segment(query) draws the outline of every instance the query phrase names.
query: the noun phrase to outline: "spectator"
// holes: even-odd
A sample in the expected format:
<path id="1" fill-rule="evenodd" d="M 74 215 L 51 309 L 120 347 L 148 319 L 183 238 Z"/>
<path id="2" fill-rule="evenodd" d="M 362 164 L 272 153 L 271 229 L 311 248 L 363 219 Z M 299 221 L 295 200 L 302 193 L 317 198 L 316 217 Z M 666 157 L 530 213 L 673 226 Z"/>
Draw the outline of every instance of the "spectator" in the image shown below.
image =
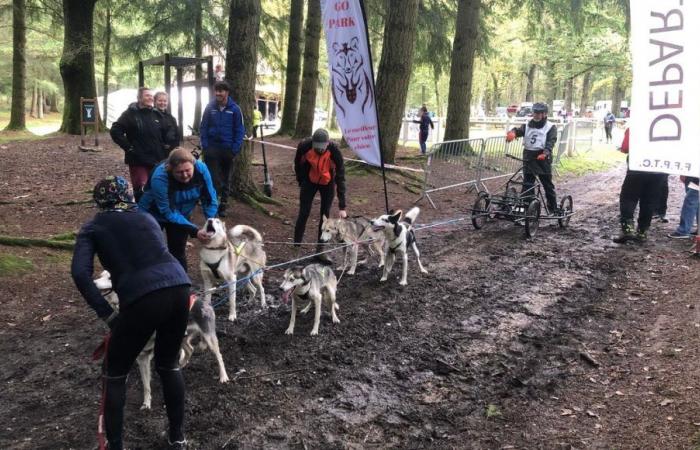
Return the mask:
<path id="1" fill-rule="evenodd" d="M 552 153 L 557 137 L 556 126 L 547 120 L 548 105 L 538 102 L 533 105 L 533 117 L 529 122 L 511 130 L 507 136 L 507 140 L 511 141 L 516 137 L 524 137 L 523 142 L 524 146 L 523 155 L 523 182 L 522 191 L 525 196 L 534 199 L 534 188 L 537 177 L 544 188 L 548 211 L 558 213 L 555 187 L 552 181 Z"/>
<path id="2" fill-rule="evenodd" d="M 224 81 L 225 75 L 221 64 L 217 64 L 215 67 L 215 71 L 214 75 L 216 81 Z"/>
<path id="3" fill-rule="evenodd" d="M 419 141 L 421 152 L 421 154 L 425 155 L 427 150 L 426 145 L 429 133 L 429 129 L 434 129 L 434 125 L 428 112 L 427 106 L 423 105 L 420 110 L 420 120 L 413 120 L 413 123 L 419 124 Z"/>
<path id="4" fill-rule="evenodd" d="M 253 137 L 256 138 L 258 137 L 258 127 L 262 127 L 262 114 L 259 110 L 258 107 L 257 102 L 253 104 Z"/>
<path id="5" fill-rule="evenodd" d="M 668 184 L 668 174 L 662 174 L 659 187 L 660 189 L 656 206 L 654 212 L 653 217 L 657 219 L 662 223 L 668 223 L 669 221 L 666 216 L 667 212 L 667 207 L 669 191 Z"/>
<path id="6" fill-rule="evenodd" d="M 654 208 L 658 200 L 658 195 L 664 174 L 651 172 L 633 171 L 628 168 L 620 193 L 620 222 L 622 230 L 621 234 L 612 240 L 616 243 L 624 243 L 630 241 L 644 242 L 647 238 L 647 232 L 651 223 Z M 629 153 L 629 127 L 625 132 L 623 141 L 620 150 L 624 153 Z M 636 233 L 634 227 L 634 213 L 638 203 L 639 211 Z"/>
<path id="7" fill-rule="evenodd" d="M 109 450 L 123 449 L 122 435 L 127 376 L 137 356 L 155 332 L 155 370 L 160 375 L 169 425 L 168 437 L 170 449 L 184 448 L 185 442 L 183 431 L 184 405 L 184 380 L 179 367 L 179 355 L 188 320 L 190 279 L 167 249 L 157 222 L 148 214 L 142 212 L 133 201 L 128 184 L 123 177 L 109 177 L 96 184 L 92 195 L 100 210 L 93 219 L 84 225 L 77 236 L 71 271 L 75 284 L 89 305 L 111 329 L 103 370 L 104 396 L 104 423 Z M 93 282 L 94 258 L 96 254 L 104 268 L 110 272 L 114 290 L 119 296 L 119 314 L 114 311 Z"/>
<path id="8" fill-rule="evenodd" d="M 154 169 L 152 178 L 139 203 L 142 209 L 151 213 L 166 232 L 168 248 L 170 252 L 181 264 L 187 272 L 186 245 L 188 237 L 195 237 L 204 243 L 209 240 L 207 233 L 190 221 L 190 217 L 196 205 L 200 203 L 204 217 L 209 218 L 216 216 L 218 206 L 216 192 L 213 186 L 210 174 L 205 164 L 195 159 L 189 150 L 182 148 L 176 148 L 170 154 L 166 162 L 160 164 Z"/>
<path id="9" fill-rule="evenodd" d="M 681 211 L 679 224 L 675 231 L 669 234 L 668 237 L 676 239 L 683 239 L 690 238 L 692 234 L 697 234 L 699 230 L 692 231 L 693 224 L 698 217 L 700 179 L 692 177 L 681 177 L 681 180 L 684 184 L 686 192 Z"/>
<path id="10" fill-rule="evenodd" d="M 168 112 L 168 106 L 169 98 L 166 92 L 159 91 L 154 96 L 155 108 L 163 115 L 163 119 L 166 124 L 167 134 L 165 137 L 165 143 L 164 147 L 167 154 L 173 149 L 179 146 L 180 142 L 179 128 L 176 120 L 174 116 Z"/>
<path id="11" fill-rule="evenodd" d="M 137 102 L 130 104 L 117 121 L 113 123 L 110 132 L 111 139 L 125 151 L 124 161 L 129 167 L 130 176 L 136 199 L 138 201 L 148 180 L 149 175 L 153 168 L 167 156 L 166 148 L 166 138 L 170 133 L 168 126 L 163 120 L 163 116 L 158 110 L 153 108 L 154 100 L 151 90 L 145 86 L 138 89 Z"/>
<path id="12" fill-rule="evenodd" d="M 234 157 L 240 152 L 245 132 L 242 113 L 239 107 L 229 95 L 231 87 L 224 81 L 219 81 L 214 84 L 215 98 L 208 104 L 203 113 L 200 129 L 200 140 L 204 155 L 204 161 L 210 171 L 216 191 L 219 195 L 219 208 L 218 215 L 223 219 L 226 215 Z"/>
<path id="13" fill-rule="evenodd" d="M 324 129 L 317 129 L 313 134 L 312 138 L 303 140 L 298 145 L 294 163 L 296 178 L 300 187 L 300 199 L 299 212 L 294 231 L 294 243 L 302 243 L 307 220 L 310 213 L 314 197 L 318 191 L 321 196 L 320 215 L 316 242 L 320 242 L 321 229 L 323 216 L 330 217 L 330 211 L 334 196 L 334 186 L 337 190 L 339 213 L 340 218 L 347 218 L 345 195 L 345 177 L 343 157 L 336 143 L 330 141 L 328 132 Z M 319 258 L 324 262 L 329 261 L 325 254 Z M 322 250 L 322 245 L 318 244 L 318 251 Z"/>
<path id="14" fill-rule="evenodd" d="M 606 136 L 606 143 L 611 143 L 612 141 L 612 130 L 616 120 L 614 115 L 609 111 L 608 111 L 604 118 L 604 125 Z"/>

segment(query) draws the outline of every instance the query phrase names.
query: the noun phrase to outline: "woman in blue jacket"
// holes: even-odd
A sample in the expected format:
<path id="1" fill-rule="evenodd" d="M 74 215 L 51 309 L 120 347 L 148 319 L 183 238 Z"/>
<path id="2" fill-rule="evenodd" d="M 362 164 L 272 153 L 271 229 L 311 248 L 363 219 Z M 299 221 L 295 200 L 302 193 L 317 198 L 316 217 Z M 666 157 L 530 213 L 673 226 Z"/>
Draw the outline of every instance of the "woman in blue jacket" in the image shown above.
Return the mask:
<path id="1" fill-rule="evenodd" d="M 187 271 L 186 245 L 188 237 L 196 237 L 201 241 L 205 242 L 209 240 L 208 234 L 190 221 L 191 214 L 198 202 L 201 206 L 203 214 L 207 219 L 216 216 L 218 205 L 216 191 L 213 186 L 209 170 L 205 164 L 194 159 L 190 151 L 183 148 L 177 148 L 172 150 L 167 160 L 156 167 L 153 172 L 143 196 L 138 203 L 141 208 L 151 213 L 166 232 L 168 248 L 171 254 L 182 264 L 183 268 Z"/>
<path id="2" fill-rule="evenodd" d="M 104 423 L 110 450 L 122 449 L 123 414 L 126 392 L 126 378 L 136 358 L 150 338 L 155 333 L 155 354 L 156 370 L 161 379 L 169 423 L 169 448 L 184 448 L 183 420 L 184 416 L 184 381 L 178 364 L 181 344 L 186 329 L 189 311 L 189 295 L 190 279 L 180 265 L 167 250 L 160 227 L 151 215 L 141 211 L 134 202 L 127 181 L 121 177 L 107 177 L 95 186 L 93 196 L 100 210 L 93 219 L 84 225 L 77 236 L 71 270 L 73 278 L 80 292 L 99 317 L 107 323 L 111 330 L 104 366 Z M 96 254 L 103 267 L 110 272 L 113 288 L 119 298 L 119 313 L 114 311 L 93 282 L 94 258 Z"/>

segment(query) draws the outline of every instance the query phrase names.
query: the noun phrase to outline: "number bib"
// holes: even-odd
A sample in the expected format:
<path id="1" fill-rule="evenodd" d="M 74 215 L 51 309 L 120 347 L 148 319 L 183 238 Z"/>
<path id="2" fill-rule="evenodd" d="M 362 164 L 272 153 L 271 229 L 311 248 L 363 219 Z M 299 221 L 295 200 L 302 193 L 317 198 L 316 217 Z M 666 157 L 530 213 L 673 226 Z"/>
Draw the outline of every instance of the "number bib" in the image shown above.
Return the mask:
<path id="1" fill-rule="evenodd" d="M 526 123 L 525 132 L 523 140 L 525 149 L 531 151 L 539 151 L 545 149 L 546 137 L 549 131 L 554 125 L 554 123 L 546 122 L 542 128 L 531 128 Z"/>

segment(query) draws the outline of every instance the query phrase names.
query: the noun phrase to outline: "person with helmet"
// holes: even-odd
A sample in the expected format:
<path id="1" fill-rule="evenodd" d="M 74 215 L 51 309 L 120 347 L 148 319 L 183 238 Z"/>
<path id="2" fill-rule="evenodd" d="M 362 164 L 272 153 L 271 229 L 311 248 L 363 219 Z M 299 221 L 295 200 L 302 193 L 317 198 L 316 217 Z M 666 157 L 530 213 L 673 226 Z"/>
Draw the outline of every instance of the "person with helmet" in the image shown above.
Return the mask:
<path id="1" fill-rule="evenodd" d="M 523 137 L 523 193 L 534 198 L 533 188 L 537 177 L 544 188 L 547 207 L 550 212 L 558 212 L 555 187 L 552 181 L 552 154 L 557 138 L 556 126 L 547 120 L 548 107 L 545 103 L 538 102 L 533 105 L 533 118 L 525 124 L 514 128 L 507 134 L 506 139 L 509 143 L 517 137 Z"/>
<path id="2" fill-rule="evenodd" d="M 83 226 L 76 238 L 71 270 L 72 277 L 78 289 L 89 305 L 111 329 L 111 336 L 108 340 L 103 372 L 104 394 L 104 425 L 110 450 L 123 449 L 122 435 L 127 376 L 137 357 L 154 332 L 156 369 L 161 379 L 169 426 L 169 448 L 184 448 L 185 442 L 183 431 L 184 407 L 184 380 L 179 367 L 179 355 L 188 320 L 190 279 L 180 264 L 169 252 L 159 225 L 155 219 L 136 205 L 126 180 L 119 176 L 111 176 L 97 183 L 93 191 L 93 197 L 99 209 L 95 217 Z M 119 313 L 115 312 L 93 282 L 94 258 L 95 254 L 110 275 L 113 288 L 119 299 Z"/>
<path id="3" fill-rule="evenodd" d="M 345 195 L 345 174 L 343 157 L 336 143 L 331 142 L 327 131 L 321 128 L 314 131 L 313 136 L 300 142 L 295 156 L 294 167 L 297 181 L 300 187 L 300 200 L 299 211 L 294 232 L 294 243 L 301 243 L 304 235 L 307 220 L 311 211 L 313 200 L 317 192 L 320 192 L 321 198 L 320 215 L 318 228 L 317 243 L 320 239 L 323 216 L 330 217 L 330 211 L 334 197 L 334 187 L 337 192 L 338 197 L 339 217 L 343 218 L 347 217 Z M 320 259 L 326 261 L 323 254 Z M 323 247 L 319 244 L 318 251 Z"/>

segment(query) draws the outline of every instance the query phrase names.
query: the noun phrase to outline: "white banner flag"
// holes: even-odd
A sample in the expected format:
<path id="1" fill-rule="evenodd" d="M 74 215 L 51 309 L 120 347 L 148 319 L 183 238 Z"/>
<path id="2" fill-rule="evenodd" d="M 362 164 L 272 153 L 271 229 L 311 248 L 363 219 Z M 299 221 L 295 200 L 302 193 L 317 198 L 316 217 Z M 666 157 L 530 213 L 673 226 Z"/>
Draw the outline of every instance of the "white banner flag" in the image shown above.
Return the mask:
<path id="1" fill-rule="evenodd" d="M 633 75 L 629 162 L 629 168 L 633 170 L 697 176 L 700 172 L 700 0 L 677 1 L 635 0 L 630 2 L 631 7 Z"/>
<path id="2" fill-rule="evenodd" d="M 381 160 L 373 76 L 367 34 L 360 0 L 321 0 L 322 15 L 327 47 L 331 85 L 337 120 L 346 141 L 357 155 L 369 164 L 380 166 Z"/>

